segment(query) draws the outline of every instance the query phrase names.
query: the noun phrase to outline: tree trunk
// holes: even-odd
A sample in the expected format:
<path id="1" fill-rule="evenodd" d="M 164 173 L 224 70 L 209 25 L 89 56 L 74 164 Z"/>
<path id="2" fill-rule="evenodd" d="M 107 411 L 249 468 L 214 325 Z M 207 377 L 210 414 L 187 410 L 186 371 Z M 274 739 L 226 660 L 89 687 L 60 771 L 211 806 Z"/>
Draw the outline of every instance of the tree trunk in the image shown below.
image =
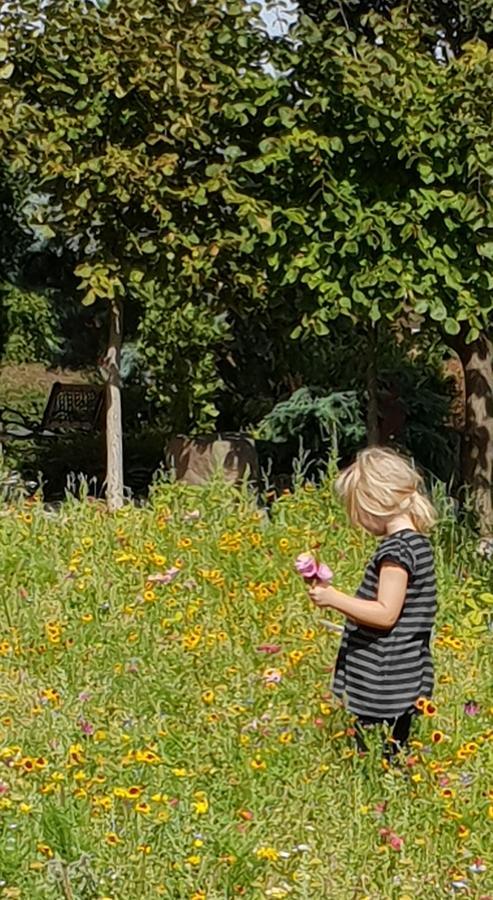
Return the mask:
<path id="1" fill-rule="evenodd" d="M 376 328 L 371 325 L 368 332 L 368 345 L 367 392 L 368 397 L 367 418 L 367 441 L 369 446 L 375 446 L 379 444 L 380 438 L 378 395 L 377 353 L 377 341 Z"/>
<path id="2" fill-rule="evenodd" d="M 461 468 L 462 482 L 471 488 L 481 535 L 489 535 L 493 533 L 493 351 L 491 339 L 483 333 L 476 341 L 466 345 L 463 335 L 458 339 L 455 346 L 460 358 L 464 370 L 465 384 L 465 427 L 461 450 Z"/>
<path id="3" fill-rule="evenodd" d="M 122 316 L 123 312 L 121 301 L 111 301 L 108 350 L 105 362 L 107 373 L 106 398 L 106 451 L 107 461 L 106 484 L 106 492 L 108 511 L 113 512 L 122 507 L 124 500 L 123 454 L 120 363 L 122 340 Z"/>

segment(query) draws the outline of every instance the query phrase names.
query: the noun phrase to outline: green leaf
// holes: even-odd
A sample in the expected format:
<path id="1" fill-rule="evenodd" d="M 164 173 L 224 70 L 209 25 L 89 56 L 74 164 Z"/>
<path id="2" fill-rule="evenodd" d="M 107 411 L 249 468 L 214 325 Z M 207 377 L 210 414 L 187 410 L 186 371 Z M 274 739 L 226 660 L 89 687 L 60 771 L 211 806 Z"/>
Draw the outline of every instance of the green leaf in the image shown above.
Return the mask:
<path id="1" fill-rule="evenodd" d="M 485 242 L 477 245 L 477 251 L 480 256 L 493 260 L 493 242 Z"/>
<path id="2" fill-rule="evenodd" d="M 129 278 L 130 284 L 140 284 L 145 275 L 143 271 L 135 269 L 130 272 Z"/>
<path id="3" fill-rule="evenodd" d="M 90 190 L 86 189 L 76 198 L 75 203 L 77 207 L 82 209 L 86 209 L 91 198 Z"/>
<path id="4" fill-rule="evenodd" d="M 85 294 L 82 300 L 82 304 L 85 306 L 89 306 L 93 305 L 97 298 L 96 292 L 92 289 Z"/>
<path id="5" fill-rule="evenodd" d="M 304 225 L 306 220 L 306 216 L 304 212 L 300 210 L 294 209 L 286 209 L 282 211 L 284 215 L 288 220 L 301 225 Z"/>
<path id="6" fill-rule="evenodd" d="M 85 263 L 76 267 L 75 271 L 75 275 L 83 279 L 86 279 L 90 278 L 93 272 L 93 268 L 89 264 Z"/>
<path id="7" fill-rule="evenodd" d="M 156 252 L 157 248 L 156 244 L 151 240 L 147 240 L 142 244 L 140 250 L 145 254 L 152 254 Z"/>
<path id="8" fill-rule="evenodd" d="M 56 232 L 52 229 L 50 225 L 47 224 L 35 225 L 36 231 L 42 238 L 47 240 L 56 237 Z"/>
<path id="9" fill-rule="evenodd" d="M 14 72 L 14 64 L 11 62 L 9 62 L 4 64 L 4 65 L 0 67 L 0 80 L 8 80 Z"/>
<path id="10" fill-rule="evenodd" d="M 198 206 L 203 206 L 207 204 L 207 195 L 205 187 L 200 187 L 196 192 L 193 198 L 193 203 Z"/>
<path id="11" fill-rule="evenodd" d="M 264 161 L 261 159 L 253 159 L 240 163 L 241 167 L 246 171 L 254 174 L 258 174 L 264 171 L 266 167 Z"/>
<path id="12" fill-rule="evenodd" d="M 460 330 L 460 324 L 455 320 L 451 318 L 447 317 L 444 323 L 444 328 L 446 333 L 451 335 L 455 335 L 459 334 Z"/>
<path id="13" fill-rule="evenodd" d="M 234 161 L 244 154 L 240 146 L 234 145 L 230 145 L 225 148 L 224 152 L 224 156 L 226 160 L 230 161 Z"/>
<path id="14" fill-rule="evenodd" d="M 272 231 L 272 222 L 270 216 L 257 216 L 257 223 L 259 227 L 262 232 L 268 232 Z"/>
<path id="15" fill-rule="evenodd" d="M 442 302 L 437 299 L 433 299 L 430 305 L 430 315 L 433 320 L 439 322 L 444 321 L 447 317 L 447 312 L 446 308 Z"/>

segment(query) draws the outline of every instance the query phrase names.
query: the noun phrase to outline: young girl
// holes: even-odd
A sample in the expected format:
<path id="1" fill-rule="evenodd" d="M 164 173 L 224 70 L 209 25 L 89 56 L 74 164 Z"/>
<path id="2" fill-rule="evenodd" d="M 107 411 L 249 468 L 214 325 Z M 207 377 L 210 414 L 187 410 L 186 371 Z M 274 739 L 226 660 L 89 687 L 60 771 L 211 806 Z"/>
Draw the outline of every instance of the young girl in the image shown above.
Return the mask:
<path id="1" fill-rule="evenodd" d="M 430 649 L 430 638 L 436 612 L 436 588 L 432 548 L 426 534 L 435 524 L 435 512 L 424 492 L 422 478 L 404 459 L 388 449 L 372 448 L 360 453 L 355 463 L 342 473 L 337 482 L 337 489 L 344 501 L 352 522 L 381 539 L 378 549 L 367 566 L 361 586 L 354 597 L 341 592 L 330 585 L 315 583 L 309 590 L 310 599 L 320 608 L 330 607 L 344 614 L 347 619 L 336 664 L 333 691 L 346 701 L 349 710 L 357 716 L 356 738 L 360 751 L 366 750 L 363 736 L 365 728 L 384 723 L 392 727 L 392 738 L 385 755 L 392 756 L 406 745 L 418 697 L 430 697 L 433 689 L 433 667 Z"/>

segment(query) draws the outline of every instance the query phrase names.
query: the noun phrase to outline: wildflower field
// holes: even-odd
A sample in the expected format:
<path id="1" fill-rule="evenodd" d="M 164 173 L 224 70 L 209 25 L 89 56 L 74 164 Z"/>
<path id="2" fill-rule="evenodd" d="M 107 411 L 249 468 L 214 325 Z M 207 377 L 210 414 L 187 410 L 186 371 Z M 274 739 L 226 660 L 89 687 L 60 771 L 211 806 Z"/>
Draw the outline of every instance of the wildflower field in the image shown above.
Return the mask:
<path id="1" fill-rule="evenodd" d="M 159 486 L 145 509 L 129 506 L 111 518 L 100 503 L 68 503 L 57 512 L 47 513 L 39 503 L 2 509 L 0 519 L 1 668 L 0 823 L 0 897 L 120 900 L 163 897 L 173 900 L 222 900 L 245 898 L 409 900 L 460 895 L 475 898 L 493 897 L 493 827 L 492 564 L 479 560 L 472 540 L 449 520 L 441 524 L 435 537 L 440 606 L 434 648 L 437 676 L 436 696 L 417 723 L 411 753 L 401 768 L 384 769 L 376 734 L 368 759 L 354 753 L 350 718 L 330 692 L 331 673 L 339 640 L 320 620 L 340 618 L 312 609 L 293 563 L 299 552 L 316 549 L 335 572 L 335 584 L 354 591 L 373 543 L 349 527 L 332 498 L 330 481 L 318 488 L 303 487 L 274 501 L 268 517 L 249 495 L 215 484 L 202 491 L 170 483 Z"/>

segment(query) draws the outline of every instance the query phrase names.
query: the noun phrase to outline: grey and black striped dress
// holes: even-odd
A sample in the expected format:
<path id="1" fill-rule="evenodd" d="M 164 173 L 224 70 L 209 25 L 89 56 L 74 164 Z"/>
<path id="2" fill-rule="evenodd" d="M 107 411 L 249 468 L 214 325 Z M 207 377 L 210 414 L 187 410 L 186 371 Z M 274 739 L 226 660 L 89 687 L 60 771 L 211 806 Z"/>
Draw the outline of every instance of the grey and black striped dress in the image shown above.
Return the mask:
<path id="1" fill-rule="evenodd" d="M 433 551 L 428 537 L 410 530 L 403 530 L 384 539 L 368 565 L 361 585 L 356 596 L 369 602 L 376 600 L 380 567 L 384 561 L 402 566 L 407 570 L 409 578 L 406 596 L 400 617 L 389 632 L 360 626 L 347 620 L 337 659 L 333 685 L 333 692 L 343 699 L 351 712 L 365 718 L 392 719 L 410 710 L 419 696 L 431 697 L 434 681 L 430 642 L 437 606 Z"/>

